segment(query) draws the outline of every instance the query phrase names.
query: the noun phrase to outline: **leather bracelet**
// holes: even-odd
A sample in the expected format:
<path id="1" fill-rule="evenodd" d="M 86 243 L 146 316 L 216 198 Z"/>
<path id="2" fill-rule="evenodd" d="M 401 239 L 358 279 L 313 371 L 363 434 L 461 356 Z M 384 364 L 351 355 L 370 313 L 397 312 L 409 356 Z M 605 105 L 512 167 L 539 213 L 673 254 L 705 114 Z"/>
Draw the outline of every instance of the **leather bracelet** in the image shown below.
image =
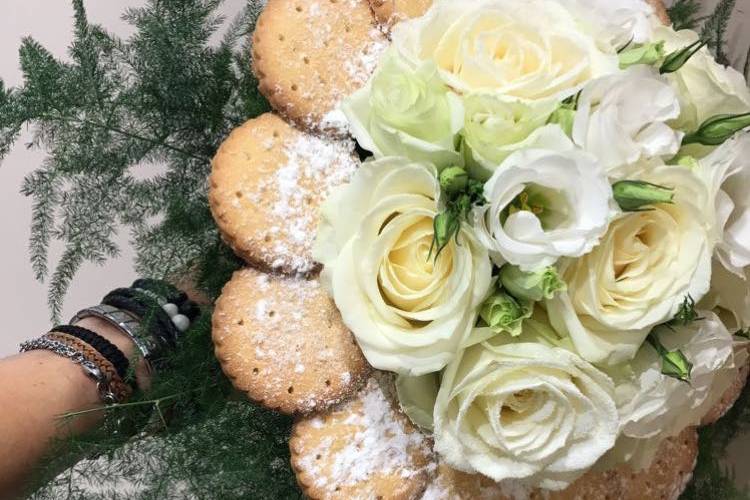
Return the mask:
<path id="1" fill-rule="evenodd" d="M 78 338 L 68 334 L 55 332 L 47 333 L 43 338 L 61 342 L 75 349 L 83 355 L 86 360 L 94 364 L 101 371 L 104 376 L 104 381 L 98 385 L 99 394 L 102 401 L 108 404 L 125 402 L 132 394 L 132 389 L 119 376 L 113 364 L 94 348 L 85 342 Z"/>
<path id="2" fill-rule="evenodd" d="M 77 338 L 91 346 L 107 359 L 115 368 L 120 378 L 125 380 L 128 373 L 129 361 L 119 348 L 100 335 L 88 329 L 79 326 L 71 325 L 59 325 L 50 330 L 50 333 L 62 333 L 70 335 Z"/>

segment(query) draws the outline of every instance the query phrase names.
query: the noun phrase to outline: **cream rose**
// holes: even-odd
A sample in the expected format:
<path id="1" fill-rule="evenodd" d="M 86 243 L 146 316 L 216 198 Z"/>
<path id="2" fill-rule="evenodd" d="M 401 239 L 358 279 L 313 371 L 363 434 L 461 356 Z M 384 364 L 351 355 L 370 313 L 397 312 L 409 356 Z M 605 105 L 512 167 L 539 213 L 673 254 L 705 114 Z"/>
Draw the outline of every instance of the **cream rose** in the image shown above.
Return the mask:
<path id="1" fill-rule="evenodd" d="M 430 59 L 436 63 L 445 82 L 460 94 L 475 91 L 496 95 L 534 100 L 551 97 L 563 98 L 573 94 L 588 80 L 619 70 L 614 47 L 605 54 L 591 35 L 582 30 L 578 19 L 559 2 L 551 0 L 473 0 L 457 2 L 452 0 L 437 0 L 425 16 L 398 24 L 392 38 L 395 46 L 408 59 L 416 63 Z"/>
<path id="2" fill-rule="evenodd" d="M 529 149 L 513 153 L 496 171 L 485 186 L 486 205 L 476 208 L 474 212 L 475 227 L 482 243 L 490 249 L 490 255 L 497 266 L 507 262 L 518 266 L 525 271 L 535 271 L 555 263 L 562 256 L 580 256 L 590 251 L 606 231 L 612 212 L 612 191 L 604 172 L 593 157 L 574 147 L 558 127 L 550 126 L 557 134 L 556 146 L 565 145 L 556 151 L 544 149 Z"/>
<path id="3" fill-rule="evenodd" d="M 365 163 L 349 184 L 338 188 L 324 205 L 314 255 L 324 266 L 322 280 L 329 288 L 346 325 L 351 329 L 369 362 L 376 368 L 411 375 L 419 375 L 440 370 L 452 359 L 476 321 L 477 309 L 490 290 L 491 266 L 486 250 L 480 245 L 468 224 L 462 224 L 457 238 L 452 239 L 437 259 L 431 249 L 433 238 L 433 219 L 439 210 L 440 187 L 434 166 L 400 158 L 389 157 Z"/>
<path id="4" fill-rule="evenodd" d="M 619 74 L 601 78 L 587 84 L 579 97 L 572 135 L 575 143 L 596 156 L 611 176 L 616 176 L 614 169 L 635 163 L 642 158 L 672 157 L 679 151 L 684 133 L 673 130 L 666 122 L 678 118 L 680 111 L 677 95 L 667 82 L 653 68 L 638 64 Z"/>
<path id="5" fill-rule="evenodd" d="M 425 62 L 415 69 L 400 57 L 396 51 L 390 49 L 384 56 L 378 69 L 366 86 L 352 95 L 344 101 L 342 108 L 349 122 L 350 128 L 358 143 L 377 157 L 390 156 L 406 156 L 414 160 L 429 161 L 440 168 L 460 163 L 460 156 L 456 149 L 456 136 L 463 127 L 464 116 L 461 99 L 447 88 L 438 75 L 434 63 Z"/>
<path id="6" fill-rule="evenodd" d="M 490 340 L 468 348 L 445 369 L 434 409 L 434 437 L 436 450 L 449 465 L 467 472 L 483 474 L 497 481 L 516 479 L 541 488 L 558 490 L 566 487 L 593 465 L 614 444 L 618 431 L 618 414 L 613 398 L 614 388 L 611 380 L 596 368 L 568 350 L 539 343 L 532 339 L 528 342 L 509 340 L 509 336 L 499 335 Z"/>
<path id="7" fill-rule="evenodd" d="M 590 253 L 576 260 L 569 260 L 561 265 L 560 273 L 568 287 L 567 292 L 560 293 L 546 303 L 552 324 L 561 333 L 570 335 L 580 355 L 591 362 L 615 364 L 626 361 L 633 357 L 653 327 L 672 318 L 688 295 L 698 301 L 708 291 L 711 273 L 711 257 L 715 243 L 711 235 L 714 231 L 713 198 L 708 187 L 700 177 L 687 168 L 672 166 L 651 166 L 639 178 L 675 189 L 675 203 L 655 205 L 650 211 L 624 213 L 612 223 L 600 244 Z"/>
<path id="8" fill-rule="evenodd" d="M 707 119 L 720 114 L 733 114 L 750 112 L 750 91 L 743 76 L 735 69 L 718 64 L 708 50 L 704 48 L 699 51 L 678 71 L 669 75 L 669 79 L 677 91 L 681 101 L 681 115 L 676 125 L 683 130 L 694 131 Z M 688 30 L 676 32 L 672 28 L 662 26 L 655 29 L 654 39 L 666 41 L 666 50 L 669 52 L 681 49 L 697 41 L 699 37 L 695 32 Z"/>

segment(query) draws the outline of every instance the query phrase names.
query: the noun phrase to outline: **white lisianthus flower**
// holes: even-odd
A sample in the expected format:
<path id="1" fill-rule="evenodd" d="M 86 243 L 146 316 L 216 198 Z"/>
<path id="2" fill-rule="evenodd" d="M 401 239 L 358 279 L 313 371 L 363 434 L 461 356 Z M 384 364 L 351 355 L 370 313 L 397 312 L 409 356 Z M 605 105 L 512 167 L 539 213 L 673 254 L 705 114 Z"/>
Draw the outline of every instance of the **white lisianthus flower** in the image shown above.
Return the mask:
<path id="1" fill-rule="evenodd" d="M 468 148 L 469 158 L 467 162 L 473 175 L 478 178 L 486 180 L 509 155 L 518 150 L 533 147 L 540 133 L 545 133 L 545 124 L 558 105 L 553 99 L 527 103 L 516 100 L 508 100 L 485 94 L 471 94 L 464 97 L 465 115 L 465 124 L 463 134 L 465 147 Z"/>
<path id="2" fill-rule="evenodd" d="M 587 360 L 597 363 L 617 364 L 632 359 L 653 327 L 673 318 L 688 295 L 699 301 L 708 292 L 711 274 L 711 257 L 715 243 L 713 237 L 715 218 L 713 214 L 714 198 L 705 182 L 688 168 L 677 166 L 651 166 L 642 175 L 641 180 L 675 188 L 674 204 L 657 204 L 647 211 L 625 213 L 612 222 L 600 245 L 590 253 L 576 260 L 568 260 L 560 265 L 560 273 L 569 288 L 546 302 L 551 322 L 558 332 L 569 335 L 579 353 Z"/>
<path id="3" fill-rule="evenodd" d="M 393 50 L 388 50 L 378 69 L 366 86 L 347 98 L 341 106 L 349 122 L 350 129 L 360 145 L 378 158 L 386 156 L 405 156 L 418 161 L 427 161 L 441 167 L 459 163 L 460 156 L 456 149 L 455 138 L 463 126 L 464 117 L 461 99 L 447 88 L 438 75 L 434 63 L 424 61 L 415 70 Z"/>
<path id="4" fill-rule="evenodd" d="M 716 251 L 716 257 L 729 271 L 741 277 L 745 275 L 744 267 L 750 266 L 750 133 L 740 133 L 717 148 L 707 156 L 698 161 L 696 172 L 702 176 L 716 194 L 715 210 L 717 219 L 716 229 L 723 234 L 716 236 L 720 239 Z"/>
<path id="5" fill-rule="evenodd" d="M 708 49 L 703 48 L 690 58 L 680 70 L 667 76 L 677 91 L 681 104 L 681 115 L 675 124 L 678 128 L 691 132 L 695 130 L 707 119 L 720 114 L 737 114 L 750 112 L 750 91 L 743 75 L 731 67 L 725 67 L 716 62 Z M 698 34 L 689 30 L 676 32 L 668 27 L 657 27 L 654 33 L 654 39 L 666 41 L 665 51 L 670 52 L 684 48 L 698 40 Z"/>
<path id="6" fill-rule="evenodd" d="M 559 150 L 530 149 L 517 152 L 506 159 L 485 185 L 485 197 L 489 203 L 474 210 L 474 224 L 479 238 L 490 251 L 490 256 L 497 265 L 508 263 L 519 266 L 523 271 L 535 271 L 553 264 L 562 256 L 575 257 L 589 252 L 606 231 L 612 212 L 612 190 L 605 173 L 593 157 L 576 148 L 558 127 L 554 127 L 557 131 L 557 143 L 567 145 Z"/>
<path id="7" fill-rule="evenodd" d="M 653 34 L 653 27 L 661 23 L 656 17 L 653 7 L 643 0 L 609 0 L 605 2 L 598 0 L 563 0 L 563 3 L 576 13 L 585 22 L 587 29 L 606 46 L 620 48 L 629 43 L 634 44 L 642 44 L 650 42 Z"/>
<path id="8" fill-rule="evenodd" d="M 350 184 L 337 188 L 323 206 L 314 257 L 324 265 L 322 280 L 329 289 L 346 325 L 351 329 L 369 362 L 376 368 L 408 375 L 419 375 L 440 370 L 452 359 L 476 321 L 478 308 L 488 293 L 491 285 L 491 265 L 486 251 L 477 240 L 469 224 L 462 224 L 457 237 L 450 240 L 437 259 L 433 248 L 433 219 L 439 210 L 440 187 L 435 168 L 428 164 L 413 162 L 404 158 L 388 157 L 364 164 L 355 174 Z"/>
<path id="9" fill-rule="evenodd" d="M 715 258 L 713 268 L 710 291 L 699 304 L 700 308 L 711 309 L 719 308 L 727 313 L 722 315 L 722 319 L 731 332 L 746 331 L 750 330 L 750 267 L 744 269 L 741 276 L 731 272 Z"/>
<path id="10" fill-rule="evenodd" d="M 562 98 L 572 95 L 588 80 L 619 70 L 615 49 L 604 53 L 591 35 L 583 31 L 579 21 L 572 12 L 557 1 L 549 0 L 474 0 L 457 2 L 452 0 L 437 0 L 425 16 L 400 23 L 394 30 L 393 45 L 408 59 L 416 63 L 430 59 L 436 63 L 445 82 L 459 93 L 482 92 L 494 95 L 534 100 L 553 97 Z"/>
<path id="11" fill-rule="evenodd" d="M 596 80 L 586 85 L 579 98 L 572 134 L 575 143 L 596 156 L 611 176 L 616 176 L 614 169 L 632 164 L 642 158 L 673 157 L 680 148 L 684 133 L 673 130 L 666 122 L 677 118 L 680 113 L 678 97 L 668 82 L 649 66 L 636 65 L 621 73 Z"/>
<path id="12" fill-rule="evenodd" d="M 510 340 L 508 336 L 502 335 L 468 348 L 445 369 L 434 409 L 434 429 L 435 449 L 450 466 L 471 473 L 480 473 L 497 481 L 517 479 L 534 486 L 556 490 L 563 489 L 589 469 L 615 442 L 619 425 L 612 381 L 605 374 L 570 351 L 534 341 Z"/>
<path id="13" fill-rule="evenodd" d="M 661 358 L 649 343 L 642 346 L 637 355 L 626 367 L 619 367 L 611 372 L 616 384 L 616 401 L 620 415 L 621 431 L 625 436 L 642 439 L 678 435 L 685 427 L 697 425 L 718 400 L 736 377 L 737 369 L 734 362 L 733 336 L 715 314 L 709 311 L 699 311 L 701 319 L 688 326 L 676 326 L 672 329 L 660 328 L 657 333 L 660 343 L 669 351 L 680 350 L 693 365 L 689 384 L 661 374 Z"/>

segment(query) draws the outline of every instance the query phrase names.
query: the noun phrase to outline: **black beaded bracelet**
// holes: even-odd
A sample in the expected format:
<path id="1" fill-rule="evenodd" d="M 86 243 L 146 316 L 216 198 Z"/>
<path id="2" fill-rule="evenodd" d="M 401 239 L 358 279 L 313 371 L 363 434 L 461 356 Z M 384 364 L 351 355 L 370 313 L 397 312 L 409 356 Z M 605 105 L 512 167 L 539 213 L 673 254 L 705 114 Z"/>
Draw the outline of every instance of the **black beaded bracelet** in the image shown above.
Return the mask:
<path id="1" fill-rule="evenodd" d="M 129 361 L 119 348 L 100 335 L 88 329 L 79 326 L 67 325 L 61 325 L 53 328 L 50 332 L 54 332 L 63 333 L 77 338 L 84 342 L 97 351 L 113 365 L 121 379 L 125 380 L 128 373 Z"/>
<path id="2" fill-rule="evenodd" d="M 141 325 L 157 340 L 161 347 L 174 347 L 180 334 L 179 330 L 175 327 L 168 315 L 157 302 L 148 303 L 138 299 L 129 289 L 118 289 L 110 293 L 102 299 L 102 303 L 125 311 L 135 316 L 146 323 Z"/>

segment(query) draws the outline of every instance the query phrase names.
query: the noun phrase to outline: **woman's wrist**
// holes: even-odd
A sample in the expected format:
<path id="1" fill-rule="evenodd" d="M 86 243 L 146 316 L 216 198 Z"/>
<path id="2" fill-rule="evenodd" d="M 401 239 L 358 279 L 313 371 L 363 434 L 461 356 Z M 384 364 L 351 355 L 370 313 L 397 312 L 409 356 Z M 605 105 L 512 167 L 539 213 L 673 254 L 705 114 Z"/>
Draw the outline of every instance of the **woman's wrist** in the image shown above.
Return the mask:
<path id="1" fill-rule="evenodd" d="M 76 322 L 76 325 L 86 328 L 100 335 L 120 349 L 125 356 L 129 359 L 134 369 L 139 388 L 145 390 L 150 386 L 151 374 L 147 362 L 142 356 L 132 339 L 112 324 L 102 319 L 95 317 L 87 317 Z"/>

